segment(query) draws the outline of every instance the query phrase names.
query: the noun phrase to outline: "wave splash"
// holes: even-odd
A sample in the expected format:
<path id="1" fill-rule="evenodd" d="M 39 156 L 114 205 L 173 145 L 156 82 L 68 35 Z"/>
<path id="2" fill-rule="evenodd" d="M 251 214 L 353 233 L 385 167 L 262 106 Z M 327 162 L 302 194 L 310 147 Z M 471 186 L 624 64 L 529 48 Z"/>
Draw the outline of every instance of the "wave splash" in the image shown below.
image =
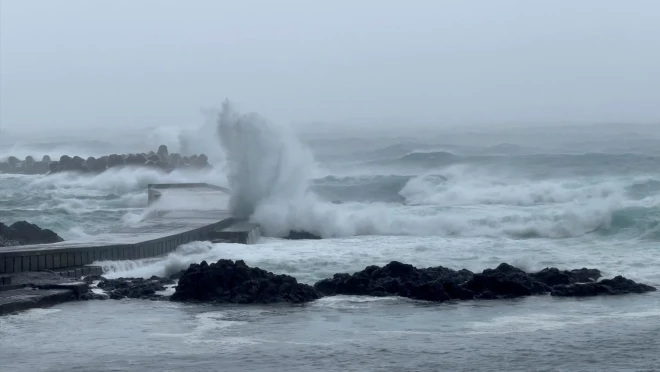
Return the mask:
<path id="1" fill-rule="evenodd" d="M 650 221 L 660 206 L 654 199 L 657 189 L 651 181 L 626 178 L 542 180 L 517 177 L 512 174 L 498 174 L 475 170 L 465 165 L 451 165 L 438 169 L 437 174 L 408 178 L 389 176 L 377 181 L 387 182 L 383 192 L 394 192 L 403 199 L 381 197 L 384 202 L 348 201 L 342 204 L 331 203 L 314 191 L 323 192 L 323 184 L 333 188 L 336 183 L 343 184 L 352 180 L 329 177 L 312 180 L 312 174 L 318 174 L 312 154 L 288 128 L 272 124 L 256 114 L 240 114 L 226 101 L 218 118 L 218 133 L 227 163 L 227 178 L 232 191 L 230 206 L 232 212 L 260 224 L 266 236 L 283 236 L 292 230 L 304 230 L 326 238 L 360 235 L 419 235 L 521 238 L 559 238 L 576 237 L 596 232 L 609 235 L 630 227 L 631 219 L 644 220 L 648 228 L 656 228 Z M 630 193 L 649 192 L 641 197 Z M 344 191 L 356 193 L 348 185 Z M 370 185 L 365 190 L 377 190 Z"/>

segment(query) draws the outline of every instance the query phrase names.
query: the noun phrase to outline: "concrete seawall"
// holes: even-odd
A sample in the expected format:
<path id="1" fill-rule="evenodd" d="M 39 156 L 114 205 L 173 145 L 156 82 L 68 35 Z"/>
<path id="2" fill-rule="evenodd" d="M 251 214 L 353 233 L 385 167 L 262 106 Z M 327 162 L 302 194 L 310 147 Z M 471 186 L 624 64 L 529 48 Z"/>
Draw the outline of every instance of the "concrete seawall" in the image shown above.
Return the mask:
<path id="1" fill-rule="evenodd" d="M 156 213 L 157 217 L 150 218 L 130 227 L 117 228 L 108 233 L 81 240 L 67 241 L 59 243 L 10 247 L 0 247 L 0 277 L 6 277 L 13 273 L 48 270 L 57 271 L 66 271 L 79 269 L 83 272 L 85 266 L 97 261 L 114 260 L 132 260 L 162 256 L 175 250 L 179 245 L 195 241 L 215 240 L 228 237 L 225 241 L 247 244 L 255 242 L 260 235 L 258 226 L 234 219 L 226 210 L 198 210 L 178 211 L 169 210 Z M 181 196 L 188 190 L 193 194 L 204 188 L 225 194 L 226 189 L 204 184 L 166 184 L 164 185 L 150 185 L 149 192 L 157 190 L 177 189 L 176 195 Z M 227 229 L 226 235 L 221 233 Z"/>
<path id="2" fill-rule="evenodd" d="M 228 189 L 206 184 L 159 184 L 148 186 L 148 218 L 131 226 L 114 228 L 107 233 L 83 239 L 50 244 L 28 245 L 13 247 L 0 247 L 0 315 L 37 307 L 51 306 L 62 302 L 81 299 L 82 290 L 89 290 L 85 283 L 72 282 L 70 278 L 78 280 L 85 275 L 102 275 L 102 267 L 90 265 L 99 261 L 133 260 L 163 256 L 176 250 L 178 246 L 194 241 L 205 241 L 253 244 L 260 238 L 259 226 L 230 216 L 226 209 L 209 209 L 209 206 L 226 206 Z M 183 204 L 184 210 L 176 209 Z"/>

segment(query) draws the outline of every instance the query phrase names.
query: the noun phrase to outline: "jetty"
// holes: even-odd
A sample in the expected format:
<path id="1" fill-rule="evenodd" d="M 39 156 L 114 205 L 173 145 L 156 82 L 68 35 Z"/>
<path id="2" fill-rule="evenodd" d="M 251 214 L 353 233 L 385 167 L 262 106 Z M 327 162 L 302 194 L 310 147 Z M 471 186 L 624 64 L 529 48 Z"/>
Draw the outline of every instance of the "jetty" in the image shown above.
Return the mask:
<path id="1" fill-rule="evenodd" d="M 231 216 L 227 209 L 229 189 L 204 183 L 174 183 L 172 184 L 149 184 L 147 190 L 146 207 L 140 221 L 111 228 L 105 233 L 93 236 L 56 243 L 7 247 L 0 247 L 0 310 L 12 293 L 22 289 L 30 283 L 17 284 L 13 277 L 23 277 L 26 272 L 48 272 L 58 274 L 63 280 L 69 278 L 78 280 L 87 275 L 100 275 L 104 272 L 100 265 L 105 261 L 132 260 L 163 257 L 177 249 L 180 245 L 195 241 L 205 241 L 250 244 L 255 243 L 261 235 L 258 225 Z M 25 293 L 13 293 L 24 300 Z M 51 284 L 50 293 L 54 290 L 60 291 L 68 289 L 53 288 Z M 34 297 L 38 293 L 30 293 Z M 36 304 L 40 302 L 30 300 Z"/>

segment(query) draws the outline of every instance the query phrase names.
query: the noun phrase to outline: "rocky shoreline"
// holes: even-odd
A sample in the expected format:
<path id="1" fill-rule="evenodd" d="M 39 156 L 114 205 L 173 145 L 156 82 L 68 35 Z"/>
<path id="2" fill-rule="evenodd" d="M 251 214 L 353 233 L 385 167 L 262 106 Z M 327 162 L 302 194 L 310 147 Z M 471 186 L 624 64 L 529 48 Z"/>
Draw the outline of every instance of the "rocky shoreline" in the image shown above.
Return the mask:
<path id="1" fill-rule="evenodd" d="M 250 267 L 240 260 L 236 261 L 222 259 L 215 263 L 192 264 L 189 268 L 168 278 L 152 277 L 148 279 L 136 278 L 105 279 L 101 277 L 92 279 L 100 280 L 98 287 L 105 290 L 111 299 L 134 298 L 156 300 L 164 300 L 168 298 L 156 292 L 166 290 L 165 286 L 174 284 L 175 279 L 180 280 L 169 300 L 179 302 L 227 304 L 261 304 L 284 303 L 300 304 L 335 295 L 352 295 L 382 297 L 395 296 L 431 302 L 478 300 L 510 299 L 540 295 L 549 295 L 559 297 L 581 297 L 652 292 L 657 288 L 618 276 L 612 279 L 599 280 L 602 275 L 598 269 L 588 269 L 560 270 L 556 268 L 547 268 L 535 273 L 527 273 L 504 262 L 495 268 L 476 273 L 464 269 L 458 271 L 440 266 L 420 269 L 411 265 L 394 261 L 382 267 L 370 265 L 363 270 L 352 274 L 340 273 L 311 285 L 300 283 L 293 277 Z"/>
<path id="2" fill-rule="evenodd" d="M 6 161 L 0 163 L 0 173 L 33 175 L 40 174 L 52 174 L 62 172 L 73 172 L 97 174 L 109 169 L 128 166 L 154 168 L 169 172 L 178 169 L 206 169 L 211 167 L 205 154 L 186 156 L 176 153 L 170 154 L 166 146 L 161 144 L 156 152 L 128 154 L 111 154 L 97 158 L 91 157 L 84 159 L 78 156 L 63 155 L 57 161 L 46 155 L 39 161 L 30 155 L 22 161 L 14 156 L 8 157 Z"/>
<path id="3" fill-rule="evenodd" d="M 556 297 L 588 297 L 610 295 L 638 294 L 656 291 L 654 287 L 619 276 L 601 280 L 602 273 L 597 269 L 562 270 L 555 268 L 548 268 L 530 274 L 506 263 L 476 274 L 465 269 L 459 271 L 443 267 L 417 268 L 411 265 L 393 261 L 384 266 L 369 266 L 354 274 L 340 273 L 311 285 L 300 283 L 292 276 L 274 273 L 255 267 L 250 267 L 241 260 L 235 261 L 222 259 L 214 263 L 201 262 L 166 278 L 127 278 L 109 279 L 102 276 L 88 276 L 80 280 L 63 279 L 53 272 L 29 272 L 17 274 L 12 286 L 0 286 L 0 315 L 36 307 L 51 306 L 62 302 L 81 300 L 134 299 L 191 303 L 232 304 L 274 304 L 278 303 L 303 304 L 328 296 L 342 295 L 384 297 L 400 297 L 435 303 L 453 301 L 511 299 L 533 296 L 548 295 Z M 168 296 L 168 289 L 175 291 Z"/>

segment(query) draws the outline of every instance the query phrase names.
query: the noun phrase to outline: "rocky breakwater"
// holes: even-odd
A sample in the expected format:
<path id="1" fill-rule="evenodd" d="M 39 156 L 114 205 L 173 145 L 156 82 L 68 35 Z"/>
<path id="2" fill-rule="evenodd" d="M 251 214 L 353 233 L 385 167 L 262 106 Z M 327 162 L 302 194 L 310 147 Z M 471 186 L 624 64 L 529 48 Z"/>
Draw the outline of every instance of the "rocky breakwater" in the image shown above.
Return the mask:
<path id="1" fill-rule="evenodd" d="M 23 221 L 18 221 L 8 226 L 1 222 L 0 223 L 0 247 L 5 246 L 13 246 L 37 244 L 44 244 L 61 242 L 65 240 L 51 230 L 47 229 L 43 229 L 36 225 Z"/>
<path id="2" fill-rule="evenodd" d="M 566 297 L 628 294 L 655 291 L 656 288 L 618 276 L 613 279 L 597 280 L 602 276 L 598 269 L 561 270 L 554 268 L 547 268 L 536 273 L 529 273 L 505 263 L 500 264 L 496 269 L 487 269 L 480 273 L 474 273 L 465 269 L 457 271 L 442 266 L 420 269 L 411 265 L 393 261 L 383 267 L 371 266 L 353 274 L 336 274 L 331 278 L 317 282 L 314 287 L 317 291 L 326 296 L 335 295 L 395 296 L 438 302 L 453 300 L 483 300 L 516 298 L 535 295 L 547 295 Z"/>
<path id="3" fill-rule="evenodd" d="M 0 163 L 0 173 L 21 174 L 49 174 L 61 172 L 74 172 L 98 174 L 108 169 L 113 168 L 130 166 L 135 167 L 148 167 L 170 172 L 176 169 L 206 169 L 211 167 L 205 154 L 186 156 L 176 153 L 170 154 L 166 146 L 162 144 L 156 152 L 125 154 L 112 154 L 96 158 L 92 157 L 83 158 L 78 156 L 63 155 L 58 160 L 54 160 L 47 155 L 37 162 L 31 155 L 22 161 L 12 155 L 5 161 Z"/>

